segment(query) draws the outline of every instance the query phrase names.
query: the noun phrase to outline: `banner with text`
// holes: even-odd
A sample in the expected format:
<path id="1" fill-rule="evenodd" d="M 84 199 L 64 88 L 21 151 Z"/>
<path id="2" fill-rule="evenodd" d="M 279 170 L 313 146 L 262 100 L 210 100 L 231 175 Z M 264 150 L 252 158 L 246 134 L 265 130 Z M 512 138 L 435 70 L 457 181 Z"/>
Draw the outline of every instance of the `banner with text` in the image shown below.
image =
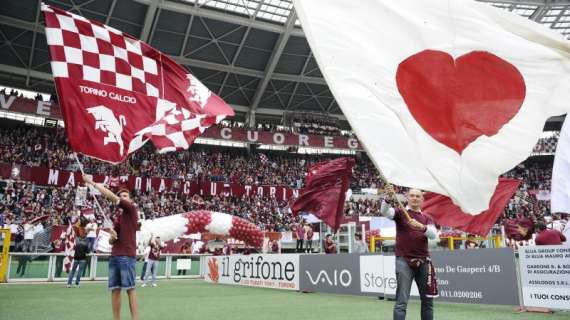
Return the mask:
<path id="1" fill-rule="evenodd" d="M 287 132 L 276 132 L 249 130 L 242 128 L 234 128 L 218 126 L 210 126 L 201 136 L 201 138 L 206 138 L 230 141 L 257 143 L 267 145 L 278 145 L 304 147 L 327 148 L 345 149 L 354 150 L 363 150 L 356 138 L 339 136 L 329 136 L 305 134 L 295 134 Z M 0 110 L 9 111 L 45 117 L 55 118 L 61 120 L 63 119 L 59 105 L 53 101 L 40 101 L 8 95 L 0 94 Z"/>
<path id="2" fill-rule="evenodd" d="M 563 246 L 541 246 L 523 247 L 519 248 L 519 258 L 521 277 L 522 294 L 524 305 L 530 307 L 540 307 L 558 309 L 570 309 L 570 246 L 567 245 Z"/>
<path id="3" fill-rule="evenodd" d="M 517 283 L 513 251 L 509 249 L 486 249 L 488 250 L 454 251 L 438 251 L 432 252 L 432 259 L 436 271 L 440 296 L 437 300 L 467 303 L 476 303 L 518 305 L 518 298 Z M 395 267 L 395 255 L 361 255 L 360 260 L 360 286 L 363 294 L 374 294 L 391 297 L 395 296 L 397 287 Z M 419 297 L 419 289 L 414 281 L 411 291 L 411 297 Z"/>
<path id="4" fill-rule="evenodd" d="M 207 258 L 207 272 L 205 275 L 205 280 L 212 283 L 226 284 L 289 290 L 299 290 L 299 255 L 295 254 L 281 254 L 277 255 L 242 255 L 220 256 L 212 256 Z"/>
<path id="5" fill-rule="evenodd" d="M 396 257 L 392 255 L 360 255 L 360 282 L 361 292 L 365 294 L 394 297 L 396 293 L 397 285 L 395 267 L 395 261 Z M 419 292 L 416 283 L 413 281 L 410 295 L 413 297 L 419 297 Z"/>
<path id="6" fill-rule="evenodd" d="M 334 255 L 300 255 L 300 287 L 302 291 L 313 292 L 325 292 L 341 294 L 352 294 L 356 295 L 360 294 L 359 260 L 357 255 L 349 254 L 338 254 Z"/>
<path id="7" fill-rule="evenodd" d="M 122 176 L 118 177 L 95 175 L 93 178 L 95 182 L 108 185 L 117 180 L 116 184 L 127 188 L 132 191 L 138 191 L 173 192 L 191 196 L 195 194 L 203 196 L 210 196 L 223 194 L 239 197 L 245 196 L 252 197 L 256 195 L 265 196 L 273 196 L 278 200 L 283 201 L 299 195 L 299 189 L 294 189 L 284 186 L 276 186 L 244 185 L 236 183 L 231 183 L 204 181 L 170 179 L 164 178 L 152 178 L 132 176 Z M 62 170 L 50 169 L 43 167 L 29 167 L 21 166 L 19 176 L 20 180 L 33 182 L 38 185 L 46 186 L 71 187 L 82 185 L 81 173 Z M 0 177 L 7 179 L 11 177 L 12 166 L 7 164 L 0 164 Z"/>
<path id="8" fill-rule="evenodd" d="M 438 280 L 439 300 L 464 303 L 511 305 L 519 305 L 518 290 L 518 284 L 513 250 L 509 248 L 496 249 L 459 250 L 451 251 L 435 251 L 431 253 Z"/>
<path id="9" fill-rule="evenodd" d="M 371 254 L 303 255 L 288 254 L 282 255 L 225 256 L 208 258 L 208 274 L 204 275 L 208 282 L 217 283 L 319 292 L 356 295 L 368 295 L 394 297 L 397 289 L 395 266 L 396 257 L 392 255 L 379 255 Z M 454 302 L 480 304 L 518 305 L 519 301 L 514 252 L 509 248 L 491 249 L 444 251 L 432 251 L 432 259 L 437 272 L 439 290 L 440 296 L 437 300 Z M 419 297 L 419 290 L 414 282 L 410 296 Z M 559 280 L 558 284 L 568 286 L 568 281 Z M 562 293 L 554 293 L 558 298 L 568 296 Z M 569 265 L 560 262 L 560 267 Z"/>

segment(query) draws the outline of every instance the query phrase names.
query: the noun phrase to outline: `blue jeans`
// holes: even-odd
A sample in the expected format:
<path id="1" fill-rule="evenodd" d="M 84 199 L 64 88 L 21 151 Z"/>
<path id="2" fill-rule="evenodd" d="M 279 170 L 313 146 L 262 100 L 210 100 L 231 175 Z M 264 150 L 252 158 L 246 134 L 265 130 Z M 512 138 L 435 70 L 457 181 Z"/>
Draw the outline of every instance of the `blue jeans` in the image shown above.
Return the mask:
<path id="1" fill-rule="evenodd" d="M 148 262 L 145 276 L 144 281 L 145 284 L 148 283 L 151 273 L 152 275 L 152 282 L 153 284 L 156 283 L 156 277 L 158 266 L 159 261 L 157 260 L 153 260 L 149 259 Z"/>
<path id="2" fill-rule="evenodd" d="M 135 283 L 136 273 L 135 269 L 136 263 L 136 258 L 128 256 L 110 256 L 109 259 L 109 269 L 108 288 L 112 290 L 117 289 L 122 289 L 127 290 L 135 288 Z"/>
<path id="3" fill-rule="evenodd" d="M 146 270 L 148 262 L 145 261 L 143 264 L 142 270 L 140 278 L 141 281 L 144 281 L 146 273 Z"/>
<path id="4" fill-rule="evenodd" d="M 71 270 L 68 276 L 67 285 L 71 285 L 72 283 L 73 278 L 77 272 L 76 282 L 76 285 L 79 285 L 80 279 L 86 265 L 86 260 L 74 260 L 73 263 Z"/>
<path id="5" fill-rule="evenodd" d="M 396 257 L 396 276 L 397 280 L 396 301 L 393 312 L 393 320 L 404 320 L 406 317 L 406 311 L 411 289 L 412 283 L 415 280 L 419 290 L 421 302 L 421 320 L 433 320 L 433 298 L 426 297 L 428 271 L 428 267 L 426 263 L 422 264 L 417 270 L 412 269 L 408 264 L 405 258 L 401 257 Z"/>
<path id="6" fill-rule="evenodd" d="M 89 253 L 94 252 L 95 249 L 94 246 L 96 238 L 94 237 L 87 237 L 88 247 Z"/>

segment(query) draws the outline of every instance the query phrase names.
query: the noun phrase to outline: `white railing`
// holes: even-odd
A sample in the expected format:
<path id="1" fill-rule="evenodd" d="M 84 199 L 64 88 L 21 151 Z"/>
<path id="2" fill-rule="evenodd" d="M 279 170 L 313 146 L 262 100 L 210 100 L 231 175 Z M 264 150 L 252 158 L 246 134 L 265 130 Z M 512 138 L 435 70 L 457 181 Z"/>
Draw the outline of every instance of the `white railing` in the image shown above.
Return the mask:
<path id="1" fill-rule="evenodd" d="M 66 281 L 68 276 L 64 269 L 62 271 L 65 254 L 61 253 L 33 253 L 9 253 L 7 276 L 7 282 L 14 282 L 46 281 L 51 282 Z M 206 258 L 210 255 L 174 254 L 162 254 L 157 272 L 157 279 L 191 279 L 202 278 L 207 271 Z M 107 280 L 108 265 L 107 262 L 110 254 L 88 254 L 88 264 L 85 275 L 82 277 L 82 281 Z M 178 275 L 177 262 L 178 259 L 191 259 L 191 268 L 187 270 L 186 275 Z M 136 271 L 137 277 L 140 281 L 142 267 L 144 262 L 141 256 L 137 256 Z"/>

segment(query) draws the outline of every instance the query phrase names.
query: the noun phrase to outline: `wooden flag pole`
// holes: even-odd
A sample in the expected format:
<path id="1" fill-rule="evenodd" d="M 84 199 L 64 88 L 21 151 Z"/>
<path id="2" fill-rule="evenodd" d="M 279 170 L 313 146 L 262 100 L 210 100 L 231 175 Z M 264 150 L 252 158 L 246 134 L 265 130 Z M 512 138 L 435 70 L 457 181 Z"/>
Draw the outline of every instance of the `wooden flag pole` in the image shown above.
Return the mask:
<path id="1" fill-rule="evenodd" d="M 104 221 L 104 226 L 108 227 L 112 227 L 114 225 L 113 224 L 110 219 L 106 216 L 95 194 L 92 193 L 95 203 L 97 207 L 100 211 L 103 217 Z M 79 160 L 76 152 L 73 153 L 75 159 L 79 166 L 80 172 L 81 170 L 82 175 L 86 175 L 85 174 L 82 164 Z M 94 190 L 92 186 L 88 186 L 90 190 Z"/>
<path id="2" fill-rule="evenodd" d="M 396 200 L 399 208 L 401 209 L 405 216 L 408 221 L 411 221 L 412 219 L 409 214 L 406 208 L 405 207 L 398 198 L 394 190 L 393 190 L 393 186 L 385 177 L 380 169 L 378 169 L 379 175 L 382 180 L 386 186 L 391 186 L 392 188 L 386 188 L 389 189 L 388 194 L 388 196 Z"/>

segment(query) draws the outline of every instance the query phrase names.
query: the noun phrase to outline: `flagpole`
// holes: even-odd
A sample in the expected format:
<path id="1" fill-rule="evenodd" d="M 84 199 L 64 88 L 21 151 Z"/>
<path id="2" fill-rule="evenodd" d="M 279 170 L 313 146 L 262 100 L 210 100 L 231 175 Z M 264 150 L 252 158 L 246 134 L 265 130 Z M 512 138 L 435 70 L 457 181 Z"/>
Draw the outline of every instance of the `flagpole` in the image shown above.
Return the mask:
<path id="1" fill-rule="evenodd" d="M 411 221 L 412 219 L 409 214 L 406 208 L 405 207 L 398 198 L 393 188 L 393 186 L 387 179 L 382 172 L 380 168 L 377 167 L 378 172 L 380 177 L 386 186 L 392 186 L 392 188 L 388 188 L 389 190 L 387 191 L 389 196 L 390 197 L 396 200 L 399 208 L 401 209 L 405 216 L 408 221 Z"/>
<path id="2" fill-rule="evenodd" d="M 113 226 L 112 222 L 108 219 L 99 202 L 95 194 L 92 193 L 95 203 L 97 207 L 100 211 L 103 217 L 105 226 Z M 79 160 L 76 152 L 73 152 L 73 155 L 77 163 L 82 174 L 82 175 L 86 175 L 85 174 L 82 164 Z M 88 186 L 90 190 L 94 190 L 92 186 Z"/>

